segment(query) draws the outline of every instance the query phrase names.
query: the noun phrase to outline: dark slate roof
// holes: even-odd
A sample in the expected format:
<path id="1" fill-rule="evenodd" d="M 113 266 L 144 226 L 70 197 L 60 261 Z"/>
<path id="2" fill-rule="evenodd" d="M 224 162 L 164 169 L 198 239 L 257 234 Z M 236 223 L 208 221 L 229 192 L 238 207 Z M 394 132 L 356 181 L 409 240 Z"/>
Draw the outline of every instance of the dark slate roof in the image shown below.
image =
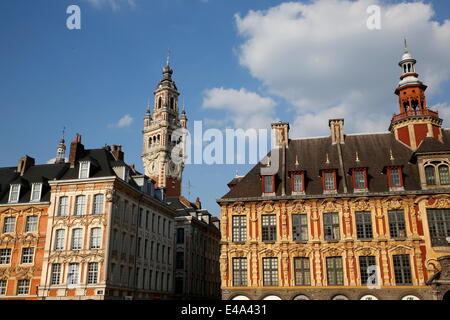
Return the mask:
<path id="1" fill-rule="evenodd" d="M 402 166 L 405 191 L 421 190 L 420 180 L 417 166 L 413 161 L 415 153 L 405 145 L 395 139 L 394 135 L 390 133 L 374 134 L 348 135 L 345 138 L 345 144 L 340 145 L 343 163 L 343 168 L 341 168 L 339 157 L 339 145 L 333 145 L 330 137 L 315 138 L 290 140 L 286 153 L 286 196 L 292 196 L 289 172 L 296 171 L 305 171 L 305 196 L 323 196 L 321 170 L 330 169 L 337 169 L 338 194 L 345 194 L 344 189 L 345 181 L 347 186 L 347 194 L 354 194 L 351 170 L 355 168 L 367 168 L 369 193 L 378 193 L 389 192 L 387 177 L 385 168 L 391 166 Z M 260 172 L 261 162 L 254 167 L 221 199 L 238 199 L 260 197 L 262 196 Z M 443 130 L 444 144 L 432 138 L 427 138 L 418 150 L 419 152 L 450 151 L 450 130 Z M 282 196 L 282 172 L 280 167 L 276 175 L 276 196 Z"/>
<path id="2" fill-rule="evenodd" d="M 116 176 L 111 164 L 116 161 L 111 153 L 105 149 L 91 149 L 89 150 L 84 150 L 83 154 L 79 157 L 75 164 L 73 168 L 69 168 L 65 173 L 61 179 L 63 180 L 78 179 L 79 173 L 79 162 L 84 160 L 88 161 L 92 161 L 90 171 L 90 178 L 98 178 L 103 177 Z"/>

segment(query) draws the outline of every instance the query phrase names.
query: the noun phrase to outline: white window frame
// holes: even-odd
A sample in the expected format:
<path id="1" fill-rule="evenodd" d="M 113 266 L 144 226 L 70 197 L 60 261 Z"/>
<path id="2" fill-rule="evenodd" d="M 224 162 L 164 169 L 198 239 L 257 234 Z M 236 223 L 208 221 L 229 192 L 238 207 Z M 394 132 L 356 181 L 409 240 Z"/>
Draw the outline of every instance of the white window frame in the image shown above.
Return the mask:
<path id="1" fill-rule="evenodd" d="M 30 202 L 40 202 L 42 194 L 42 188 L 43 184 L 41 183 L 33 183 L 30 197 Z M 37 193 L 38 197 L 34 197 L 35 193 Z M 38 194 L 37 192 L 38 190 Z"/>
<path id="2" fill-rule="evenodd" d="M 20 184 L 11 184 L 10 186 L 10 190 L 8 202 L 11 203 L 18 203 L 20 198 L 20 194 L 21 186 Z M 17 197 L 13 198 L 13 191 L 17 186 L 17 189 L 18 187 L 16 196 Z"/>
<path id="3" fill-rule="evenodd" d="M 58 216 L 67 216 L 68 214 L 69 202 L 69 198 L 66 196 L 61 196 L 60 198 L 59 196 L 58 207 Z M 65 203 L 62 202 L 65 201 Z M 64 210 L 61 209 L 65 208 L 64 209 Z"/>
<path id="4" fill-rule="evenodd" d="M 30 280 L 28 279 L 19 279 L 17 283 L 17 295 L 29 295 L 30 285 Z M 24 282 L 27 283 L 27 286 L 21 284 Z M 20 291 L 24 290 L 23 291 L 27 290 L 25 291 L 27 292 L 18 292 Z"/>
<path id="5" fill-rule="evenodd" d="M 33 264 L 34 260 L 35 247 L 27 247 L 26 248 L 22 248 L 22 253 L 20 263 L 23 264 Z M 26 257 L 27 261 L 24 261 Z M 31 253 L 29 252 L 31 249 Z"/>
<path id="6" fill-rule="evenodd" d="M 3 252 L 0 256 L 0 261 L 4 260 L 4 263 L 0 263 L 0 265 L 9 265 L 11 262 L 12 249 L 10 248 L 2 248 L 1 251 L 2 249 L 5 253 L 7 252 L 10 254 L 3 254 Z"/>
<path id="7" fill-rule="evenodd" d="M 79 164 L 79 179 L 88 179 L 90 175 L 90 161 L 80 161 Z M 83 167 L 86 165 L 87 165 L 87 168 Z"/>
<path id="8" fill-rule="evenodd" d="M 39 217 L 35 215 L 29 215 L 31 216 L 27 216 L 26 219 L 25 232 L 30 233 L 32 233 L 37 232 L 38 228 L 38 223 Z M 29 219 L 34 218 L 37 220 L 34 222 L 30 223 Z M 30 230 L 30 226 L 34 226 L 32 230 Z"/>
<path id="9" fill-rule="evenodd" d="M 70 285 L 74 285 L 79 284 L 79 278 L 80 268 L 80 264 L 78 263 L 69 263 L 68 267 L 67 276 L 67 284 Z"/>
<path id="10" fill-rule="evenodd" d="M 59 285 L 61 282 L 62 266 L 63 265 L 59 263 L 55 263 L 51 265 L 51 272 L 50 281 L 50 285 Z"/>
<path id="11" fill-rule="evenodd" d="M 88 265 L 86 284 L 98 284 L 98 276 L 99 266 L 98 262 L 89 262 Z"/>
<path id="12" fill-rule="evenodd" d="M 8 281 L 7 283 L 7 280 L 2 279 L 4 280 L 0 280 L 0 296 L 2 296 L 6 295 L 7 285 Z"/>
<path id="13" fill-rule="evenodd" d="M 76 229 L 72 229 L 72 233 L 71 246 L 71 250 L 77 251 L 82 250 L 83 244 L 83 229 L 81 228 L 74 228 Z M 80 232 L 79 237 L 75 237 L 75 232 Z M 75 245 L 75 244 L 77 244 L 76 248 Z"/>
<path id="14" fill-rule="evenodd" d="M 84 195 L 77 195 L 75 199 L 75 210 L 74 215 L 77 216 L 84 216 L 86 213 L 86 196 Z M 81 202 L 78 200 L 83 199 Z"/>
<path id="15" fill-rule="evenodd" d="M 16 218 L 14 217 L 6 217 L 4 218 L 3 233 L 14 233 L 15 231 L 16 222 Z M 7 223 L 7 219 L 13 219 L 14 222 L 12 224 L 12 230 L 10 231 L 7 230 L 7 225 L 11 225 L 11 223 Z"/>
<path id="16" fill-rule="evenodd" d="M 101 249 L 101 241 L 102 237 L 101 232 L 102 229 L 99 227 L 95 227 L 90 229 L 90 238 L 89 249 L 92 250 L 97 250 Z M 94 231 L 98 231 L 98 234 L 94 234 Z"/>
<path id="17" fill-rule="evenodd" d="M 55 232 L 55 244 L 54 249 L 55 251 L 59 251 L 64 250 L 65 244 L 65 229 L 57 229 Z M 58 237 L 59 230 L 61 232 L 62 236 L 63 237 Z"/>
<path id="18" fill-rule="evenodd" d="M 93 209 L 92 214 L 103 214 L 104 212 L 104 195 L 102 194 L 95 194 L 93 198 Z M 100 201 L 98 200 L 99 198 L 100 200 Z"/>

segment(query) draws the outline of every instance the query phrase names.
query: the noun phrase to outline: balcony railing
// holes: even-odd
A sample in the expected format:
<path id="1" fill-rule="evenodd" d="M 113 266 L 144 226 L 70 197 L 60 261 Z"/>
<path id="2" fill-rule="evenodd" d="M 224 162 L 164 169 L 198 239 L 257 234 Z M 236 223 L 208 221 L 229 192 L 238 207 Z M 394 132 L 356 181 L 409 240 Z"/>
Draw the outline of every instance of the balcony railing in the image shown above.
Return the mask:
<path id="1" fill-rule="evenodd" d="M 414 116 L 420 116 L 427 115 L 435 117 L 439 117 L 439 116 L 438 112 L 437 112 L 427 109 L 423 110 L 410 110 L 400 114 L 394 114 L 392 119 L 392 123 L 393 122 L 409 117 Z"/>

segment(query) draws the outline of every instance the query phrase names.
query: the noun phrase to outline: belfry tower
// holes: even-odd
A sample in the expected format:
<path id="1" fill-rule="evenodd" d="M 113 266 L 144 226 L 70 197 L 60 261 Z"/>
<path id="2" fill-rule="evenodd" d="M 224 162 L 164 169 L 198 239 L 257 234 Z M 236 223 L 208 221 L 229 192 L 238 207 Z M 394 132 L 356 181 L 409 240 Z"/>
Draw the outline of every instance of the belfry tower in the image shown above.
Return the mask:
<path id="1" fill-rule="evenodd" d="M 144 120 L 143 141 L 143 152 L 142 157 L 145 174 L 154 180 L 158 188 L 165 188 L 167 197 L 176 197 L 181 195 L 181 186 L 184 163 L 172 160 L 172 152 L 175 146 L 176 148 L 184 151 L 184 148 L 180 148 L 180 143 L 183 143 L 182 138 L 175 137 L 174 131 L 182 128 L 186 128 L 187 120 L 184 108 L 179 118 L 179 106 L 178 102 L 180 94 L 175 83 L 172 78 L 173 70 L 171 69 L 169 59 L 167 59 L 166 65 L 163 69 L 163 78 L 156 87 L 154 94 L 153 117 L 150 110 L 150 103 L 146 112 Z"/>
<path id="2" fill-rule="evenodd" d="M 395 92 L 399 99 L 400 113 L 393 116 L 390 127 L 390 131 L 394 133 L 397 140 L 401 141 L 413 150 L 417 149 L 422 141 L 428 136 L 440 140 L 442 139 L 442 120 L 437 112 L 428 109 L 425 93 L 427 86 L 420 81 L 415 67 L 416 61 L 409 52 L 405 39 L 404 53 L 399 64 L 402 71 L 399 84 Z"/>

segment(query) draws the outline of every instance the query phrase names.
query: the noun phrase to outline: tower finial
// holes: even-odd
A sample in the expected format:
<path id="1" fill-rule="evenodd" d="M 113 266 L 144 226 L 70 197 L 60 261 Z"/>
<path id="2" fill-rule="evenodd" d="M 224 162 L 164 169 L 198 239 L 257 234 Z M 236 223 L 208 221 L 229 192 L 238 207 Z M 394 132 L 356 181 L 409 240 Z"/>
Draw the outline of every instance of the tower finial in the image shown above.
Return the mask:
<path id="1" fill-rule="evenodd" d="M 170 66 L 170 56 L 171 52 L 169 47 L 168 50 L 167 55 L 166 66 Z"/>
<path id="2" fill-rule="evenodd" d="M 56 158 L 54 163 L 57 164 L 65 163 L 65 153 L 66 149 L 64 135 L 65 137 L 65 131 L 66 127 L 64 126 L 62 131 L 62 135 L 60 141 L 59 145 L 58 143 Z"/>
<path id="3" fill-rule="evenodd" d="M 407 53 L 408 52 L 408 48 L 406 36 L 404 39 L 404 52 Z"/>

